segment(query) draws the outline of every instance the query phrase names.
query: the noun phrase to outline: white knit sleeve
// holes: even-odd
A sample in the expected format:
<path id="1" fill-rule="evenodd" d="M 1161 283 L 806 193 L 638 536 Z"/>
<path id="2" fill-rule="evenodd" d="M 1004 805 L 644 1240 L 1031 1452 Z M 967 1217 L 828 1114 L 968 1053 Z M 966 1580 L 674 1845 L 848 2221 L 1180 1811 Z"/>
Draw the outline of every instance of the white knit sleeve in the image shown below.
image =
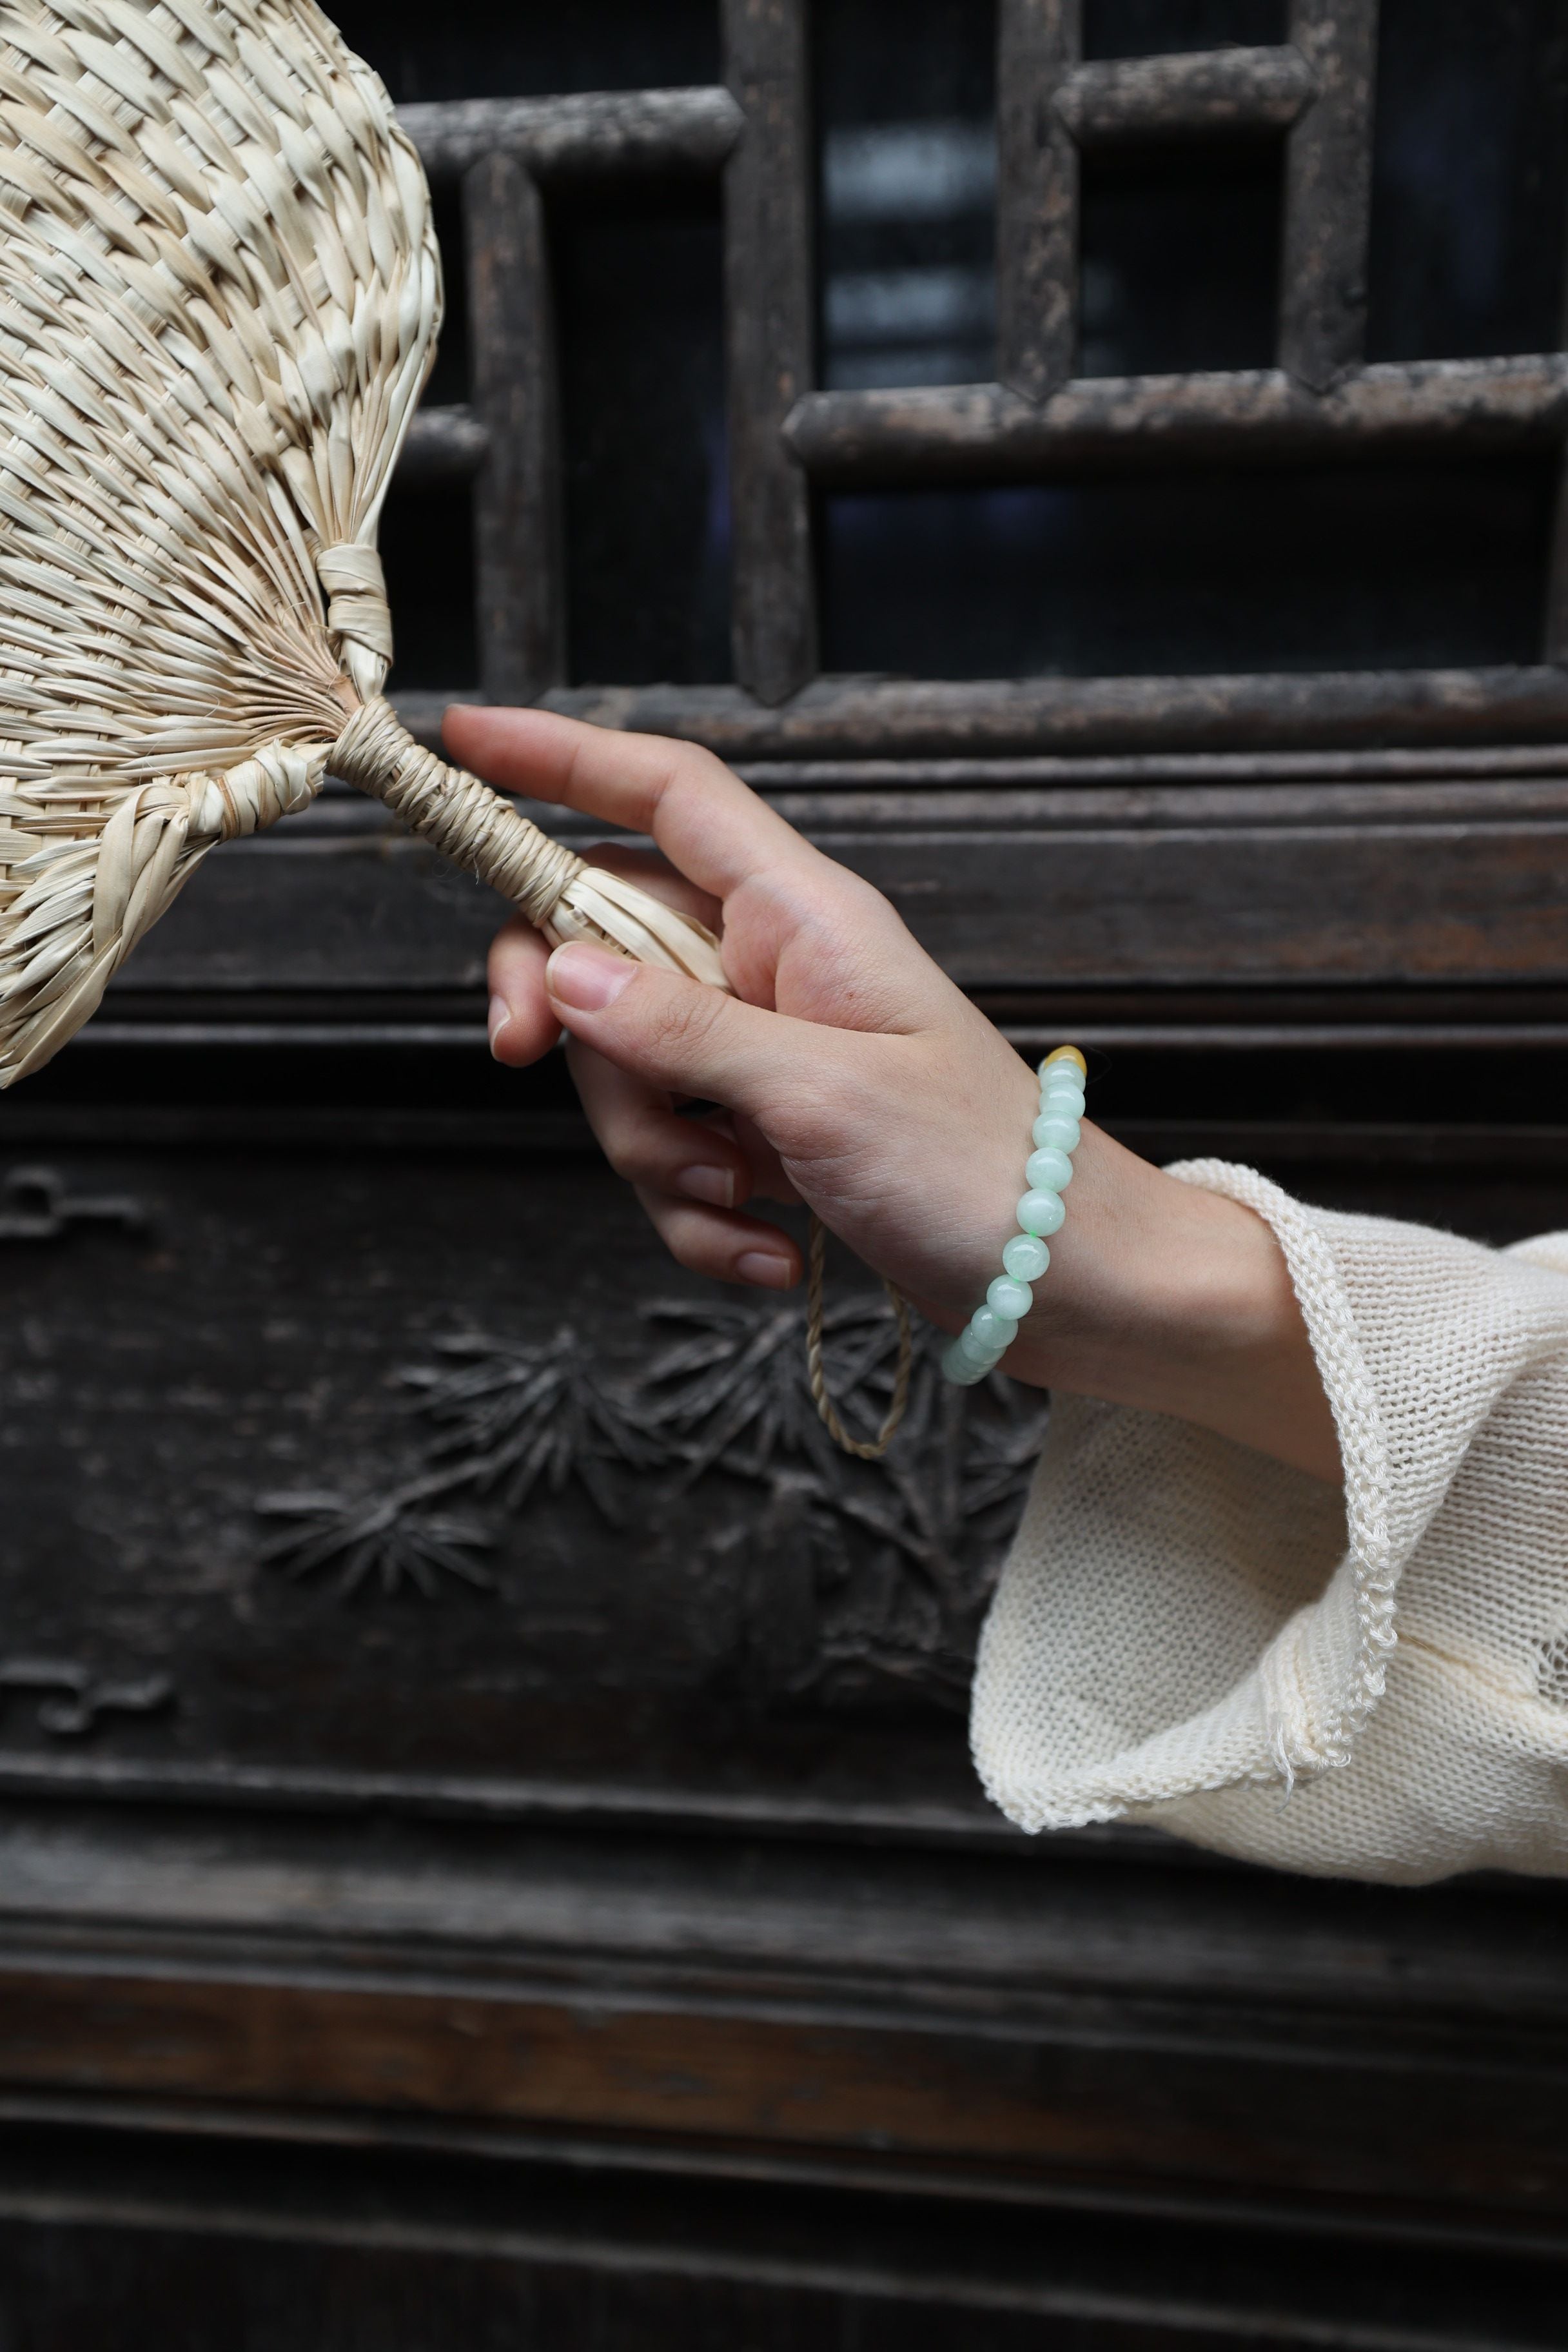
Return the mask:
<path id="1" fill-rule="evenodd" d="M 1345 1494 L 1230 1442 L 1163 1416 L 1063 1397 L 981 1642 L 971 1728 L 976 1766 L 994 1801 L 1028 1831 L 1135 1816 L 1214 1848 L 1300 1871 L 1417 1882 L 1478 1865 L 1568 1874 L 1568 1234 L 1496 1252 L 1434 1230 L 1306 1208 L 1251 1171 L 1210 1160 L 1169 1171 L 1256 1209 L 1280 1239 L 1335 1417 L 1345 1471 Z"/>

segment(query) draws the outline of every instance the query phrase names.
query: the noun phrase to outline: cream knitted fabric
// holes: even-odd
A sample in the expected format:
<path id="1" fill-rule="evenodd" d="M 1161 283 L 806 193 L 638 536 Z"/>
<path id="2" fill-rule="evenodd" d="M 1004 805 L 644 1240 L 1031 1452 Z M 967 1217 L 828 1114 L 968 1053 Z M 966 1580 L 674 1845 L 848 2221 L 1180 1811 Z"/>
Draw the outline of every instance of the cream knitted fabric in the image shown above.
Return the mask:
<path id="1" fill-rule="evenodd" d="M 1140 1817 L 1207 1846 L 1300 1871 L 1416 1882 L 1479 1865 L 1568 1874 L 1568 1233 L 1499 1253 L 1436 1231 L 1303 1207 L 1252 1171 L 1207 1160 L 1169 1171 L 1256 1209 L 1281 1241 L 1335 1416 L 1345 1469 L 1345 1495 L 1247 1449 L 1167 1417 L 1063 1397 L 981 1643 L 971 1725 L 975 1762 L 990 1795 L 1026 1830 Z"/>

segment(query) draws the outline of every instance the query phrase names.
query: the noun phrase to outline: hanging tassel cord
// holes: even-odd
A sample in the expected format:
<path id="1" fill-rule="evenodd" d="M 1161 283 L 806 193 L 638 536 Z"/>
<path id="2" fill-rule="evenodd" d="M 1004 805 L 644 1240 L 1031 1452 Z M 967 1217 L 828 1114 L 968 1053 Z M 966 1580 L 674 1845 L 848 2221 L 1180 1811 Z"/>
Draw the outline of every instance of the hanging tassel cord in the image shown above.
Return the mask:
<path id="1" fill-rule="evenodd" d="M 889 1281 L 883 1286 L 898 1319 L 899 1358 L 889 1410 L 877 1436 L 870 1440 L 857 1439 L 845 1427 L 829 1395 L 823 1361 L 824 1309 L 826 1229 L 814 1213 L 809 1242 L 806 1351 L 810 1390 L 820 1418 L 836 1444 L 848 1454 L 871 1462 L 885 1454 L 904 1417 L 908 1405 L 912 1370 L 913 1350 L 910 1309 L 907 1301 Z"/>

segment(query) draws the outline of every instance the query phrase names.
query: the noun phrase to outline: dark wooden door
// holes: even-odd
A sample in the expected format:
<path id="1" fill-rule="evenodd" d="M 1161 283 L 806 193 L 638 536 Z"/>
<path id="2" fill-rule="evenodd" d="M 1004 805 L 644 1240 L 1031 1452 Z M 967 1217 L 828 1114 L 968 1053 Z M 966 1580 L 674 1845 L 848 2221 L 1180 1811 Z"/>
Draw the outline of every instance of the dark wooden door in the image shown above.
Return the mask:
<path id="1" fill-rule="evenodd" d="M 1043 1399 L 944 1395 L 922 1357 L 912 1440 L 874 1471 L 827 1452 L 803 1391 L 799 1307 L 730 1297 L 669 1269 L 594 1152 L 559 1068 L 501 1074 L 485 1055 L 481 979 L 497 904 L 342 791 L 212 861 L 65 1057 L 0 1107 L 0 2344 L 255 2352 L 786 2352 L 1035 2347 L 1558 2346 L 1567 2333 L 1563 1895 L 1523 1881 L 1402 1892 L 1282 1880 L 1127 1830 L 1026 1841 L 980 1801 L 963 1739 L 973 1641 L 1038 1438 Z M 451 300 L 447 342 L 386 518 L 401 708 L 427 734 L 452 693 L 522 699 L 710 741 L 831 850 L 870 875 L 1020 1046 L 1082 1040 L 1098 1117 L 1148 1154 L 1230 1153 L 1315 1199 L 1429 1218 L 1499 1240 L 1568 1223 L 1568 705 L 1560 498 L 1568 22 L 1563 1 L 1131 0 L 631 0 L 442 12 L 354 3 L 344 28 L 387 77 L 436 182 Z M 836 1375 L 874 1413 L 889 1342 L 869 1287 L 840 1265 Z"/>

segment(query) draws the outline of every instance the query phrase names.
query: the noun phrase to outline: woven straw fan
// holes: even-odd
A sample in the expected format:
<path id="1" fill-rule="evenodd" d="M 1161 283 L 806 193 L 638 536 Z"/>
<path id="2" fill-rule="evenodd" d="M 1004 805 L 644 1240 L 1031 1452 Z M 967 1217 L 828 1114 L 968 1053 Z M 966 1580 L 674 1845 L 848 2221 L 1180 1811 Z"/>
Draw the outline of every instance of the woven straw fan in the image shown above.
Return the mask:
<path id="1" fill-rule="evenodd" d="M 435 351 L 442 293 L 426 180 L 378 79 L 306 0 L 0 0 L 0 1087 L 39 1066 L 90 1016 L 109 979 L 214 844 L 259 829 L 311 801 L 329 770 L 381 798 L 407 824 L 509 898 L 553 941 L 586 936 L 723 985 L 716 942 L 707 931 L 547 839 L 502 798 L 416 745 L 382 698 L 393 641 L 375 539 L 382 501 Z"/>

